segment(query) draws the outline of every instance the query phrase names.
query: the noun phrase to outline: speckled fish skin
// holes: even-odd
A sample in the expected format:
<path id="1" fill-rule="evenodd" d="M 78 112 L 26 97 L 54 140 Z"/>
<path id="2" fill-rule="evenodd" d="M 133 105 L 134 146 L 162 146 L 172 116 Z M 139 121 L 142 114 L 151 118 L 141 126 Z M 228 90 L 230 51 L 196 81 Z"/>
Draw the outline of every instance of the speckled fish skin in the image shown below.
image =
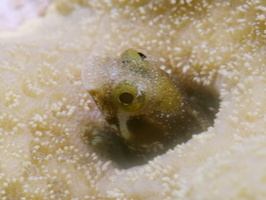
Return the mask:
<path id="1" fill-rule="evenodd" d="M 128 147 L 133 152 L 141 156 L 152 157 L 163 152 L 179 143 L 188 141 L 193 134 L 203 132 L 210 124 L 205 115 L 198 106 L 191 103 L 175 81 L 164 71 L 159 68 L 156 62 L 147 58 L 144 54 L 140 53 L 133 49 L 129 49 L 121 54 L 120 59 L 113 59 L 109 57 L 101 58 L 95 58 L 89 65 L 85 67 L 82 74 L 84 86 L 91 95 L 107 121 L 118 128 L 117 134 Z"/>

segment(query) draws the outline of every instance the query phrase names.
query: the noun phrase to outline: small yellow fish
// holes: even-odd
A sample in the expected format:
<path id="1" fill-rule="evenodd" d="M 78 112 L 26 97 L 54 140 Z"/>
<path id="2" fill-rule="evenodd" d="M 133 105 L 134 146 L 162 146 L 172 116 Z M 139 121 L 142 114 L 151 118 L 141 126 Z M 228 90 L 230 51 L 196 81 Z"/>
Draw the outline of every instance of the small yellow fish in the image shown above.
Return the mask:
<path id="1" fill-rule="evenodd" d="M 91 64 L 83 69 L 82 75 L 84 86 L 93 98 L 106 120 L 117 128 L 117 133 L 123 144 L 128 147 L 129 151 L 138 156 L 148 159 L 164 152 L 170 148 L 173 148 L 176 144 L 187 141 L 192 135 L 206 130 L 210 123 L 206 116 L 198 106 L 190 102 L 177 83 L 164 71 L 160 69 L 155 61 L 149 59 L 143 54 L 133 49 L 129 49 L 122 53 L 120 59 L 114 59 L 109 57 L 101 58 L 94 58 Z"/>

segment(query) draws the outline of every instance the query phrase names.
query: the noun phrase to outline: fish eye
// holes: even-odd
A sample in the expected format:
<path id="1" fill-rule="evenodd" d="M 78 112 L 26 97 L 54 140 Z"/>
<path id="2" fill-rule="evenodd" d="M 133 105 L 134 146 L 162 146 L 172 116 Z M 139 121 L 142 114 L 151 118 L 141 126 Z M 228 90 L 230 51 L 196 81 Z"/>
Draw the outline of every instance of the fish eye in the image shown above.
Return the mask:
<path id="1" fill-rule="evenodd" d="M 121 60 L 123 64 L 129 63 L 133 61 L 137 62 L 141 62 L 145 60 L 147 58 L 144 54 L 133 49 L 129 49 L 125 51 L 121 56 Z"/>
<path id="2" fill-rule="evenodd" d="M 117 107 L 122 109 L 126 111 L 133 112 L 139 110 L 144 104 L 145 100 L 145 96 L 143 91 L 139 91 L 136 85 L 133 83 L 126 81 L 122 81 L 116 86 L 113 92 L 113 96 L 114 102 Z"/>
<path id="3" fill-rule="evenodd" d="M 139 52 L 138 51 L 138 55 L 142 58 L 142 60 L 146 59 L 146 57 L 143 53 Z"/>
<path id="4" fill-rule="evenodd" d="M 134 97 L 131 93 L 127 92 L 122 93 L 119 97 L 119 100 L 126 105 L 128 105 L 132 103 L 134 99 Z"/>

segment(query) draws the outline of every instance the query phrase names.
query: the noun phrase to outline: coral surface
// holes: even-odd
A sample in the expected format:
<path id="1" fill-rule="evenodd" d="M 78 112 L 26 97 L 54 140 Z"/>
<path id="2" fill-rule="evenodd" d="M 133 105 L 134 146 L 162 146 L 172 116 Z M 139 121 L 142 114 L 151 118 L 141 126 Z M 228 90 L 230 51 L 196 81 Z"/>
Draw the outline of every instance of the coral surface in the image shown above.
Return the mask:
<path id="1" fill-rule="evenodd" d="M 31 18 L 34 18 L 44 14 L 46 9 L 48 6 L 53 0 L 5 0 L 1 0 L 0 5 L 0 30 L 3 30 L 2 31 L 7 29 L 11 30 L 15 30 L 19 25 L 20 24 L 27 20 Z"/>
<path id="2" fill-rule="evenodd" d="M 264 199 L 266 195 L 266 105 L 266 55 L 266 2 L 262 0 L 204 0 L 200 1 L 192 0 L 131 0 L 127 1 L 123 0 L 56 0 L 45 17 L 27 22 L 15 33 L 1 33 L 0 48 L 0 87 L 0 196 L 4 199 L 164 199 L 205 199 Z M 129 47 L 140 49 L 157 59 L 174 74 L 181 73 L 185 76 L 192 77 L 192 81 L 210 88 L 220 96 L 221 102 L 219 111 L 213 127 L 163 155 L 157 157 L 146 165 L 123 170 L 117 169 L 114 163 L 101 157 L 91 146 L 87 134 L 93 134 L 94 127 L 104 126 L 104 122 L 97 108 L 83 86 L 81 79 L 81 70 L 94 55 L 104 55 L 117 56 Z"/>

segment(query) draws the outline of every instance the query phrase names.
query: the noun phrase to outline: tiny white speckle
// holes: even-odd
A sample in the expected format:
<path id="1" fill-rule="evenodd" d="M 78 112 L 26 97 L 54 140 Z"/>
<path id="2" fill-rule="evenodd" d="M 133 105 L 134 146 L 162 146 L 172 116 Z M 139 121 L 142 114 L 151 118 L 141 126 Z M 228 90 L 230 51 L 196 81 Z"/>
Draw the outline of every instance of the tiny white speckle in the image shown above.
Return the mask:
<path id="1" fill-rule="evenodd" d="M 185 73 L 190 69 L 190 65 L 185 65 L 182 70 L 183 73 Z"/>

